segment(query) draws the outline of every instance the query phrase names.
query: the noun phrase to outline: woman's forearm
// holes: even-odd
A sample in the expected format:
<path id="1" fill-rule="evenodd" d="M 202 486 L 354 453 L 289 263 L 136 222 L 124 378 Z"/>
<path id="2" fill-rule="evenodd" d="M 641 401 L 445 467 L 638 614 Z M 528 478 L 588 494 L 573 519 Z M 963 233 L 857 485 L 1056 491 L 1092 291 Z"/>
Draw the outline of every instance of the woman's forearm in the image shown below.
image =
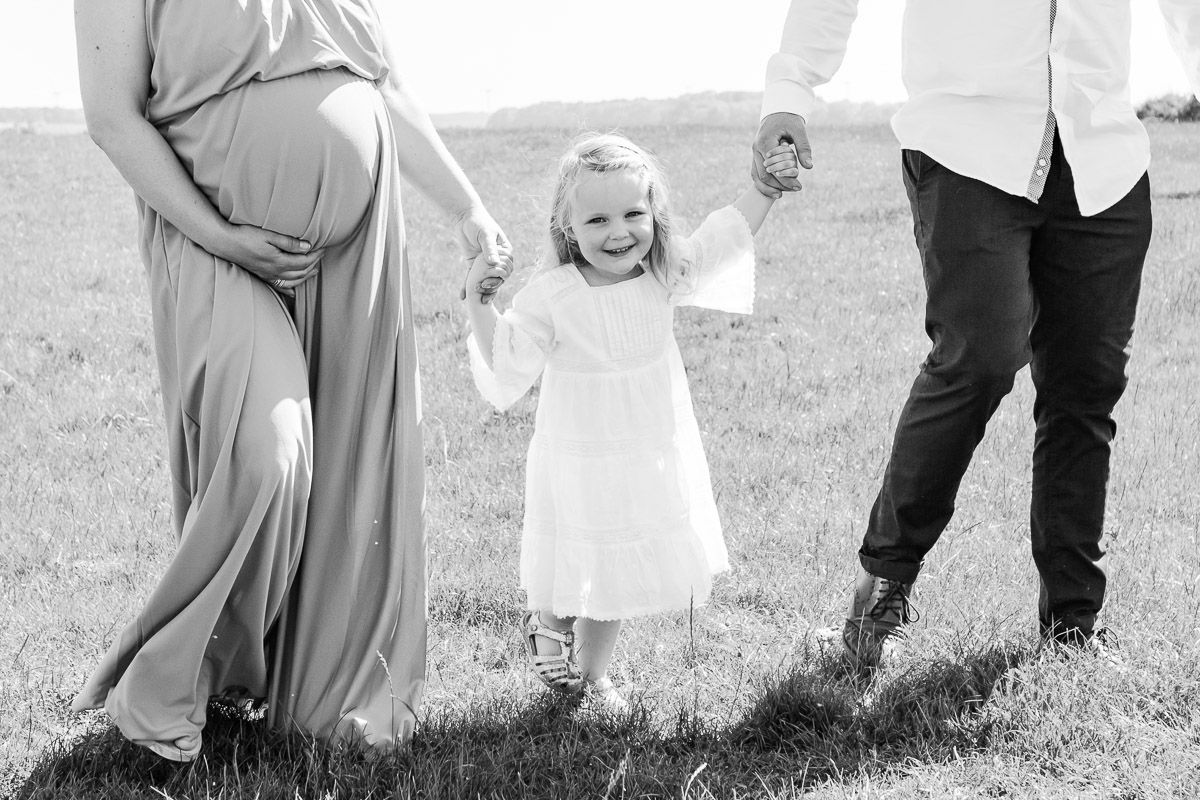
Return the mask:
<path id="1" fill-rule="evenodd" d="M 79 67 L 81 96 L 89 132 L 138 196 L 195 242 L 209 248 L 218 240 L 224 221 L 193 182 L 165 140 L 145 118 L 152 64 L 147 38 L 145 8 L 143 0 L 76 0 L 75 9 L 77 56 Z"/>
<path id="2" fill-rule="evenodd" d="M 465 215 L 473 208 L 482 206 L 481 200 L 464 173 L 445 146 L 424 109 L 405 83 L 390 75 L 381 87 L 393 125 L 397 142 L 400 173 L 418 190 L 446 213 L 455 217 Z"/>
<path id="3" fill-rule="evenodd" d="M 221 238 L 229 224 L 196 185 L 167 143 L 153 126 L 143 118 L 110 119 L 88 114 L 89 132 L 136 194 L 165 219 L 177 228 L 188 238 L 212 252 L 218 252 Z"/>

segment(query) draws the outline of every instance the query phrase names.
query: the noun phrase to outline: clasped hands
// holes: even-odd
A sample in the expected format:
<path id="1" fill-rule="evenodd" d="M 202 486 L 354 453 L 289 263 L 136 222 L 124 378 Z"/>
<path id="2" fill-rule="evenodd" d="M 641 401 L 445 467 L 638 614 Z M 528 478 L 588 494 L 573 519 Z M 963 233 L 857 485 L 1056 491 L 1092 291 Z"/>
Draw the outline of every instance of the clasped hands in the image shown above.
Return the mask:
<path id="1" fill-rule="evenodd" d="M 785 192 L 793 192 L 802 190 L 798 165 L 811 170 L 813 162 L 804 119 L 797 114 L 778 112 L 770 114 L 763 119 L 752 147 L 753 153 L 751 175 L 757 189 L 764 195 L 777 199 Z"/>
<path id="2" fill-rule="evenodd" d="M 468 270 L 459 293 L 460 300 L 465 300 L 469 290 L 484 304 L 490 303 L 501 286 L 511 273 L 513 267 L 512 246 L 499 226 L 481 206 L 475 206 L 454 217 L 455 234 L 460 249 L 468 265 Z"/>

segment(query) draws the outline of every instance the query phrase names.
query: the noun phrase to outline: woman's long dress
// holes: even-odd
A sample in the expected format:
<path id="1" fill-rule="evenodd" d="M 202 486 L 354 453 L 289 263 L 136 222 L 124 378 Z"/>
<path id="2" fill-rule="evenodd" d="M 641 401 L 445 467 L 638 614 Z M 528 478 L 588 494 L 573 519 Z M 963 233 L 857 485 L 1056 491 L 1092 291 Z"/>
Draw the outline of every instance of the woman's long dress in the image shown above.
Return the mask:
<path id="1" fill-rule="evenodd" d="M 178 552 L 141 612 L 122 632 L 74 704 L 76 708 L 104 707 L 128 738 L 183 761 L 198 753 L 209 696 L 267 697 L 271 723 L 384 748 L 408 738 L 423 686 L 426 642 L 424 504 L 418 377 L 393 131 L 376 82 L 386 74 L 377 18 L 368 0 L 147 0 L 146 13 L 153 60 L 148 115 L 223 217 L 304 238 L 324 250 L 319 276 L 298 288 L 292 305 L 248 272 L 208 253 L 139 201 L 141 248 L 149 279 L 167 426 Z"/>

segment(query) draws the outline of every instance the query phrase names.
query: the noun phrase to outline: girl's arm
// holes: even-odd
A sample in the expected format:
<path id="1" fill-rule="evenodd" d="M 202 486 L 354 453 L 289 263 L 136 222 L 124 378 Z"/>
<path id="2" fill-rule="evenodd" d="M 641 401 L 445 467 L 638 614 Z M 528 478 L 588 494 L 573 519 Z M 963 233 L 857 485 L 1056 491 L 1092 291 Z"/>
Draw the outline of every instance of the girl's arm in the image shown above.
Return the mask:
<path id="1" fill-rule="evenodd" d="M 487 284 L 495 280 L 490 274 L 494 267 L 489 265 L 483 253 L 474 259 L 466 280 L 466 311 L 472 330 L 467 342 L 471 373 L 476 387 L 487 401 L 501 412 L 525 395 L 543 372 L 555 345 L 554 316 L 551 309 L 553 288 L 535 276 L 519 291 L 512 296 L 512 307 L 501 316 L 491 303 L 492 297 L 487 292 Z"/>
<path id="2" fill-rule="evenodd" d="M 214 255 L 241 266 L 265 280 L 283 280 L 289 287 L 305 281 L 315 271 L 320 254 L 298 239 L 251 226 L 233 225 L 223 218 L 193 182 L 165 140 L 145 118 L 145 107 L 149 95 L 151 62 L 145 24 L 144 0 L 75 0 L 75 14 L 81 93 L 89 133 L 138 196 L 190 239 Z"/>
<path id="3" fill-rule="evenodd" d="M 493 267 L 501 266 L 503 255 L 511 253 L 511 246 L 503 232 L 487 211 L 477 193 L 440 138 L 429 117 L 407 83 L 402 80 L 394 67 L 396 63 L 385 40 L 383 47 L 390 71 L 380 87 L 393 124 L 398 146 L 400 171 L 419 191 L 451 217 L 459 247 L 469 262 L 482 252 Z M 506 277 L 508 270 L 496 270 L 497 277 Z"/>
<path id="4" fill-rule="evenodd" d="M 491 273 L 496 269 L 487 262 L 486 255 L 482 254 L 474 259 L 466 279 L 465 287 L 466 291 L 465 303 L 469 322 L 481 355 L 489 370 L 494 370 L 493 355 L 493 344 L 496 326 L 499 314 L 491 302 L 491 295 L 495 290 L 488 291 L 486 287 L 494 278 Z"/>
<path id="5" fill-rule="evenodd" d="M 744 192 L 732 205 L 740 211 L 749 225 L 752 235 L 757 233 L 774 203 L 775 198 L 754 187 Z M 785 143 L 770 150 L 764 160 L 764 167 L 768 173 L 778 178 L 795 178 L 799 173 L 798 159 L 792 145 Z"/>
<path id="6" fill-rule="evenodd" d="M 739 210 L 748 223 L 752 235 L 757 233 L 767 216 L 775 201 L 773 198 L 762 193 L 756 187 L 752 186 L 733 202 L 733 206 Z"/>

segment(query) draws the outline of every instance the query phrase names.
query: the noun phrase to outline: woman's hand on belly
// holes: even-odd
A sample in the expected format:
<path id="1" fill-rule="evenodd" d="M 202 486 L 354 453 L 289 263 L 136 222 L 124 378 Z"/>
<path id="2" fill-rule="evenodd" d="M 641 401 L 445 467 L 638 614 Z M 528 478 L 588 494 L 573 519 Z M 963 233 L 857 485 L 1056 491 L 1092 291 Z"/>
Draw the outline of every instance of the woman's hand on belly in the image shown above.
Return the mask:
<path id="1" fill-rule="evenodd" d="M 312 248 L 309 243 L 293 237 L 250 225 L 241 225 L 229 223 L 223 230 L 220 240 L 210 246 L 202 244 L 209 252 L 242 268 L 279 290 L 289 291 L 316 275 L 323 250 Z"/>

